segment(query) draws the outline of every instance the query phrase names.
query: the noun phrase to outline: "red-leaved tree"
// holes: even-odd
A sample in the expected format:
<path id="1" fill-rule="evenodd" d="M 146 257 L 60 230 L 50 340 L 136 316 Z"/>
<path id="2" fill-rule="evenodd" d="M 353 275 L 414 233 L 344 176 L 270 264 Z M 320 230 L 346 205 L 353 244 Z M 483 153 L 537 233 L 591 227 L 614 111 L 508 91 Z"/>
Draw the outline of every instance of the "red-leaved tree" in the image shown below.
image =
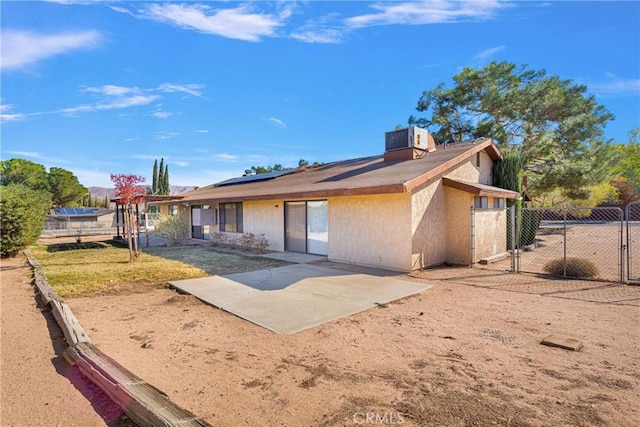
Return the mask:
<path id="1" fill-rule="evenodd" d="M 130 255 L 130 262 L 136 261 L 139 255 L 138 239 L 134 238 L 134 234 L 137 229 L 137 217 L 134 212 L 133 207 L 143 201 L 146 194 L 146 187 L 137 184 L 145 182 L 145 178 L 139 175 L 115 174 L 111 174 L 109 179 L 114 183 L 115 191 L 115 197 L 124 207 L 124 220 Z"/>

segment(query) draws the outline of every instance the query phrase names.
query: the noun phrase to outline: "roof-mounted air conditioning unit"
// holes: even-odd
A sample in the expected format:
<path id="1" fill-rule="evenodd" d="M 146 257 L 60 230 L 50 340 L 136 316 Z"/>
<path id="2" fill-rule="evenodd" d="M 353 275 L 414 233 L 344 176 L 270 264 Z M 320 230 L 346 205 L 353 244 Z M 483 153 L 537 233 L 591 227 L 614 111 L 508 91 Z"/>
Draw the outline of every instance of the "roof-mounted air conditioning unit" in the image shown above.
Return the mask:
<path id="1" fill-rule="evenodd" d="M 414 126 L 410 126 L 410 127 L 388 132 L 385 133 L 385 150 L 389 151 L 410 148 L 415 148 L 427 151 L 433 151 L 435 148 L 433 137 L 429 135 L 429 132 L 425 129 Z"/>

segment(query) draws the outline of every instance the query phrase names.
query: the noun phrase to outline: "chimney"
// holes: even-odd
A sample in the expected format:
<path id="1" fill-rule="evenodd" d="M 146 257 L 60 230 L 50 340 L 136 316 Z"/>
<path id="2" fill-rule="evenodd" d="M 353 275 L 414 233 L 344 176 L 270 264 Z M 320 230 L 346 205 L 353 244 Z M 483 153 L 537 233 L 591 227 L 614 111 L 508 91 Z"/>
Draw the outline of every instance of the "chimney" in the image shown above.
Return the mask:
<path id="1" fill-rule="evenodd" d="M 252 169 L 249 169 L 245 170 L 243 176 L 242 174 L 243 178 L 245 176 L 251 176 L 253 175 L 253 171 Z"/>
<path id="2" fill-rule="evenodd" d="M 403 161 L 416 159 L 424 157 L 427 153 L 436 150 L 435 143 L 433 138 L 426 129 L 419 128 L 419 127 L 412 126 L 407 128 L 397 130 L 385 133 L 385 147 L 384 162 L 390 162 Z"/>

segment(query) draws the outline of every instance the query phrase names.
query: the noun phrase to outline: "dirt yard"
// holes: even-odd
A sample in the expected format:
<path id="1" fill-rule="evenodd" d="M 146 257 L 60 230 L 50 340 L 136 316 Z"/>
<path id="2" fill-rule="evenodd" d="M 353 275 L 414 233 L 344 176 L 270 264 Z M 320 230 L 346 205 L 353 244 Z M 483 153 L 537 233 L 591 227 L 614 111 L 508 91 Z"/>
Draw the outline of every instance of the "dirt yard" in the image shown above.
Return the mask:
<path id="1" fill-rule="evenodd" d="M 338 425 L 473 426 L 498 425 L 523 426 L 575 425 L 588 426 L 636 426 L 640 417 L 640 287 L 581 281 L 555 281 L 535 277 L 458 268 L 424 271 L 414 277 L 398 276 L 435 285 L 419 295 L 290 336 L 278 335 L 190 297 L 163 288 L 144 292 L 67 300 L 96 345 L 126 367 L 168 394 L 173 401 L 218 426 L 331 426 Z M 549 333 L 575 337 L 584 343 L 583 351 L 573 352 L 538 344 Z"/>
<path id="2" fill-rule="evenodd" d="M 121 418 L 121 411 L 111 400 L 77 370 L 68 366 L 61 355 L 66 346 L 63 336 L 51 314 L 38 303 L 31 282 L 31 272 L 23 255 L 13 259 L 1 259 L 1 336 L 0 381 L 1 387 L 0 426 L 82 426 L 105 425 L 131 426 L 126 420 Z"/>

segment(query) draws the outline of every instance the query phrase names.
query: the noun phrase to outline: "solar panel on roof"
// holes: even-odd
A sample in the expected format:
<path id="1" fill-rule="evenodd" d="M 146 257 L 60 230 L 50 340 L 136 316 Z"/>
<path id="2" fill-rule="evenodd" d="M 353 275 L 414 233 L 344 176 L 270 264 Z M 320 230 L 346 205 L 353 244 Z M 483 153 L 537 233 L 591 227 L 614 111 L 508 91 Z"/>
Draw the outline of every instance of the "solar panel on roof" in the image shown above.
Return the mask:
<path id="1" fill-rule="evenodd" d="M 296 171 L 296 169 L 286 169 L 288 170 L 275 171 L 253 175 L 238 177 L 223 181 L 215 185 L 217 187 L 229 185 L 240 184 L 267 180 L 292 173 Z"/>

